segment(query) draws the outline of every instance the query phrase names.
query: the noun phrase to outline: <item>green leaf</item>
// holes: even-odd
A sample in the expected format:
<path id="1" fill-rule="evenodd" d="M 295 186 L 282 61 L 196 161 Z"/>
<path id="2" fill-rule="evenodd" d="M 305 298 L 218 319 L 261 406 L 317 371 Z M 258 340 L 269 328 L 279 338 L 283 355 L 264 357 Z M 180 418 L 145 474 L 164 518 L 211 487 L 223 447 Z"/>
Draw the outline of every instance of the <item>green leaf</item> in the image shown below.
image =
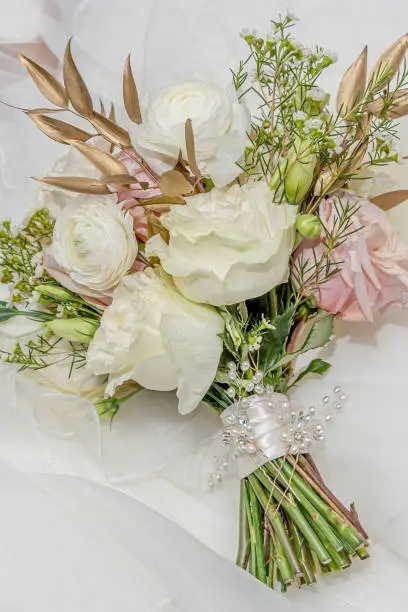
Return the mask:
<path id="1" fill-rule="evenodd" d="M 21 310 L 16 308 L 12 306 L 8 306 L 7 302 L 3 301 L 0 301 L 0 323 L 7 321 L 13 317 L 18 316 L 23 316 L 28 318 L 41 320 L 46 321 L 50 320 L 56 317 L 52 314 L 39 311 Z"/>
<path id="2" fill-rule="evenodd" d="M 271 322 L 273 327 L 262 334 L 262 344 L 259 352 L 260 364 L 260 368 L 263 372 L 267 372 L 273 368 L 283 351 L 284 351 L 292 323 L 294 311 L 293 307 L 290 307 L 287 311 L 280 315 L 279 315 Z"/>
<path id="3" fill-rule="evenodd" d="M 318 358 L 311 361 L 307 367 L 299 373 L 299 374 L 295 379 L 290 385 L 290 388 L 296 384 L 307 375 L 312 374 L 323 375 L 331 366 L 331 364 L 321 359 Z"/>
<path id="4" fill-rule="evenodd" d="M 292 361 L 300 355 L 310 350 L 320 348 L 324 346 L 332 339 L 334 324 L 334 315 L 326 313 L 317 316 L 305 341 L 301 347 L 295 352 L 286 354 L 275 366 L 276 367 L 283 366 Z"/>
<path id="5" fill-rule="evenodd" d="M 224 331 L 223 333 L 218 336 L 221 338 L 226 349 L 230 355 L 234 356 L 234 357 L 238 358 L 239 356 L 236 350 L 233 342 L 228 332 Z"/>
<path id="6" fill-rule="evenodd" d="M 239 314 L 242 323 L 244 326 L 248 319 L 248 310 L 245 302 L 240 302 L 237 306 L 237 310 Z"/>

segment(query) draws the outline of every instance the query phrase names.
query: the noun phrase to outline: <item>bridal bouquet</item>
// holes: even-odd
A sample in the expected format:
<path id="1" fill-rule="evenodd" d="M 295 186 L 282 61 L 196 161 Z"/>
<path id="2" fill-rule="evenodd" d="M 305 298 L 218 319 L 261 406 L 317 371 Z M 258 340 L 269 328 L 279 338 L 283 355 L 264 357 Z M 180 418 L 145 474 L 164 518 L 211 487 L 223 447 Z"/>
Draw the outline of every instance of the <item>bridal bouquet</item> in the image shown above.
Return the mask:
<path id="1" fill-rule="evenodd" d="M 305 48 L 290 35 L 296 18 L 290 15 L 273 22 L 267 37 L 242 31 L 249 53 L 233 73 L 229 87 L 193 77 L 154 92 L 141 105 L 128 57 L 123 78 L 124 113 L 99 101 L 97 108 L 67 46 L 63 64 L 63 83 L 27 57 L 20 57 L 38 88 L 52 106 L 24 111 L 45 135 L 68 147 L 49 177 L 35 177 L 42 183 L 39 205 L 20 228 L 3 221 L 0 234 L 2 281 L 10 287 L 10 298 L 0 304 L 0 321 L 22 316 L 36 322 L 35 331 L 3 355 L 5 361 L 38 373 L 46 369 L 81 380 L 80 393 L 93 399 L 100 415 L 113 417 L 125 400 L 143 389 L 166 391 L 177 389 L 180 414 L 191 413 L 202 401 L 220 414 L 220 443 L 207 484 L 215 488 L 234 468 L 242 476 L 238 564 L 268 585 L 285 591 L 288 585 L 314 584 L 318 574 L 346 569 L 355 557 L 367 558 L 368 537 L 353 506 L 346 508 L 327 488 L 309 452 L 325 438 L 326 428 L 347 399 L 338 386 L 314 406 L 301 406 L 290 391 L 308 375 L 323 375 L 331 365 L 312 353 L 333 339 L 335 318 L 371 322 L 377 313 L 392 304 L 402 304 L 408 287 L 408 247 L 400 245 L 384 211 L 407 198 L 408 191 L 389 192 L 368 201 L 358 195 L 360 184 L 370 179 L 372 167 L 398 162 L 393 147 L 397 119 L 408 112 L 408 71 L 404 60 L 408 35 L 391 45 L 368 72 L 366 47 L 342 78 L 335 107 L 318 84 L 320 76 L 336 59 L 321 47 Z M 302 355 L 303 370 L 295 364 Z"/>

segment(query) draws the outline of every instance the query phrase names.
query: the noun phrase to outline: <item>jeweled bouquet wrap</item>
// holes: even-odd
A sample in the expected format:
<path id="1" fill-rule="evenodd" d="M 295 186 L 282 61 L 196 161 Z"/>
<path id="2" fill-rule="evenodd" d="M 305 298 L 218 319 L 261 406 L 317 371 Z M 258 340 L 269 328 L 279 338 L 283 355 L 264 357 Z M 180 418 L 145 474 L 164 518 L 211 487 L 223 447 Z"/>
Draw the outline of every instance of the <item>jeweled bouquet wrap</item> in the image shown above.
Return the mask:
<path id="1" fill-rule="evenodd" d="M 24 55 L 20 58 L 49 106 L 23 110 L 44 134 L 67 147 L 49 176 L 35 178 L 42 183 L 35 210 L 19 228 L 3 221 L 0 236 L 2 283 L 9 285 L 9 299 L 0 306 L 0 319 L 5 327 L 16 316 L 30 321 L 29 333 L 11 347 L 3 346 L 3 359 L 51 386 L 62 377 L 70 391 L 93 400 L 102 418 L 113 418 L 123 403 L 143 389 L 177 392 L 180 414 L 189 414 L 202 402 L 220 414 L 219 444 L 205 483 L 216 494 L 224 479 L 240 475 L 241 496 L 237 563 L 274 589 L 315 583 L 318 575 L 348 568 L 354 558 L 367 558 L 368 536 L 354 508 L 343 505 L 327 487 L 311 455 L 346 404 L 348 389 L 329 388 L 311 405 L 304 405 L 293 392 L 306 376 L 322 376 L 331 366 L 316 353 L 335 337 L 335 319 L 372 322 L 377 313 L 392 305 L 403 305 L 408 284 L 408 247 L 399 242 L 385 212 L 408 198 L 408 191 L 400 190 L 371 198 L 360 196 L 362 184 L 366 195 L 377 167 L 399 162 L 394 147 L 398 118 L 408 113 L 408 72 L 405 62 L 408 35 L 399 39 L 368 69 L 366 47 L 342 78 L 335 105 L 319 86 L 320 75 L 336 60 L 334 54 L 320 47 L 306 48 L 291 35 L 296 19 L 291 13 L 270 23 L 269 33 L 241 32 L 247 55 L 232 71 L 230 84 L 189 77 L 139 98 L 129 56 L 123 74 L 123 109 L 93 98 L 76 65 L 69 41 L 63 61 L 63 82 Z"/>

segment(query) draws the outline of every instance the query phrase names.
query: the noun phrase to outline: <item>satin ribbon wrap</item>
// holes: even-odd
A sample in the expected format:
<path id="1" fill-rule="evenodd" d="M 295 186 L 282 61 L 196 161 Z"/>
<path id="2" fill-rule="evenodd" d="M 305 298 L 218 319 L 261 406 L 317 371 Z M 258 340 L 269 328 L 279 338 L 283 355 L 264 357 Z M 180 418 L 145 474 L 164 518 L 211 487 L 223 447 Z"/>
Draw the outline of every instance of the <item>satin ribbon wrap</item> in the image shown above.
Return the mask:
<path id="1" fill-rule="evenodd" d="M 288 415 L 291 404 L 286 396 L 272 391 L 261 395 L 255 395 L 235 402 L 220 415 L 225 428 L 224 433 L 234 428 L 237 422 L 248 420 L 246 428 L 252 444 L 257 448 L 251 447 L 251 452 L 241 452 L 236 460 L 240 478 L 246 477 L 256 469 L 268 461 L 285 455 L 288 449 L 288 444 L 281 437 L 287 431 Z"/>

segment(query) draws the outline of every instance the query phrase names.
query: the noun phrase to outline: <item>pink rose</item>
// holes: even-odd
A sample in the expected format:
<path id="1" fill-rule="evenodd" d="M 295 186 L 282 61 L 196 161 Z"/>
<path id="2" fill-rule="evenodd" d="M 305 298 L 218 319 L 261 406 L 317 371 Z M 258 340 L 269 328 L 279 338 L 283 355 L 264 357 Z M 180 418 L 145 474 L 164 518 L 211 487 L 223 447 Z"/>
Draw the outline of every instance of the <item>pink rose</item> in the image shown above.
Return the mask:
<path id="1" fill-rule="evenodd" d="M 347 230 L 344 242 L 335 248 L 328 257 L 333 268 L 337 267 L 341 270 L 317 286 L 313 279 L 309 284 L 309 292 L 315 295 L 319 307 L 340 316 L 343 320 L 358 321 L 367 320 L 372 322 L 374 313 L 394 304 L 403 305 L 408 288 L 408 247 L 398 244 L 397 235 L 388 220 L 386 213 L 369 201 L 357 197 L 353 192 L 341 191 L 337 195 L 323 201 L 320 207 L 320 216 L 326 229 L 333 231 L 338 225 L 338 212 L 346 206 L 359 205 L 350 221 L 351 225 Z M 315 261 L 319 262 L 327 248 L 327 235 L 323 231 L 317 244 L 307 240 L 303 241 L 295 255 L 298 266 L 303 261 L 309 261 L 306 281 L 313 272 L 309 266 L 312 261 L 315 272 Z M 321 271 L 320 278 L 324 277 L 325 273 Z M 308 282 L 304 293 L 308 292 Z"/>

